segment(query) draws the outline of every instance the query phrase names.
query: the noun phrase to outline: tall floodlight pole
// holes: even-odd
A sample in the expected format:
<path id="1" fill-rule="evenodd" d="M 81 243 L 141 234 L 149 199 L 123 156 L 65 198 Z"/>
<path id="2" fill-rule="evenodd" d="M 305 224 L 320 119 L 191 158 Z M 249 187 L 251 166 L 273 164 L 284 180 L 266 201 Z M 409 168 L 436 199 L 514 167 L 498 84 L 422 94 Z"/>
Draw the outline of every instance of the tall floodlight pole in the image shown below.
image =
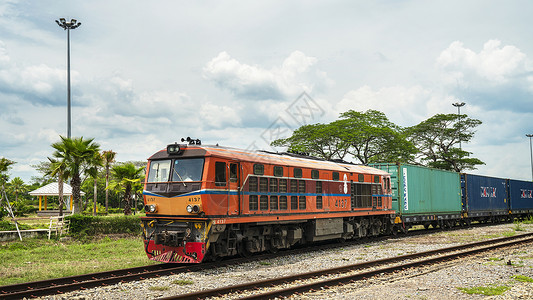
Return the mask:
<path id="1" fill-rule="evenodd" d="M 526 134 L 526 137 L 529 137 L 530 141 L 530 158 L 532 173 L 532 182 L 533 180 L 533 155 L 532 140 L 533 134 Z"/>
<path id="2" fill-rule="evenodd" d="M 463 102 L 455 102 L 457 103 L 452 103 L 453 106 L 457 107 L 458 111 L 458 116 L 460 120 L 460 108 L 466 104 Z M 460 137 L 459 139 L 460 144 L 460 148 L 462 151 L 462 145 Z"/>
<path id="3" fill-rule="evenodd" d="M 67 31 L 67 138 L 71 138 L 71 95 L 70 72 L 70 30 L 75 29 L 81 25 L 81 22 L 79 22 L 75 19 L 71 19 L 68 23 L 65 18 L 61 18 L 55 21 L 60 27 Z"/>

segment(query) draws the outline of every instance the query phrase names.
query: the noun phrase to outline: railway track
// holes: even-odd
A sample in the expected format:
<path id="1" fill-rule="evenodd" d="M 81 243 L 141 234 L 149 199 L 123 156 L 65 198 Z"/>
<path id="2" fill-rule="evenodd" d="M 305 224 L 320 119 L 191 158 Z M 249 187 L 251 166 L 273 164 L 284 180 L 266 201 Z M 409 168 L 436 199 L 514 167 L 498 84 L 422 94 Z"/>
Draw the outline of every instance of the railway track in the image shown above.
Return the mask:
<path id="1" fill-rule="evenodd" d="M 533 243 L 533 233 L 496 239 L 439 249 L 377 260 L 300 274 L 264 280 L 191 293 L 162 298 L 166 300 L 171 299 L 201 299 L 209 297 L 226 296 L 242 299 L 272 299 L 320 289 L 341 284 L 351 283 L 381 274 L 391 273 L 410 268 L 433 264 L 500 248 L 507 247 L 523 243 Z M 297 281 L 313 279 L 312 282 L 298 285 Z M 246 296 L 238 295 L 244 291 L 251 292 L 252 295 Z M 257 292 L 258 288 L 270 288 L 265 292 Z M 346 273 L 342 276 L 333 276 L 323 279 L 322 278 L 341 273 Z"/>
<path id="2" fill-rule="evenodd" d="M 185 272 L 199 271 L 212 268 L 240 264 L 258 260 L 262 260 L 281 256 L 299 254 L 297 253 L 316 251 L 342 246 L 373 242 L 385 239 L 392 238 L 389 236 L 376 237 L 335 243 L 327 243 L 282 251 L 275 254 L 265 254 L 257 255 L 247 258 L 242 257 L 229 259 L 223 261 L 189 265 L 161 264 L 139 267 L 115 270 L 81 275 L 52 279 L 24 283 L 4 286 L 0 286 L 0 299 L 14 299 L 31 298 L 56 294 L 61 294 L 72 291 L 87 289 L 95 287 L 128 282 L 169 275 L 173 275 Z M 406 237 L 440 231 L 440 229 L 422 230 L 410 231 Z M 397 236 L 394 238 L 402 238 Z"/>

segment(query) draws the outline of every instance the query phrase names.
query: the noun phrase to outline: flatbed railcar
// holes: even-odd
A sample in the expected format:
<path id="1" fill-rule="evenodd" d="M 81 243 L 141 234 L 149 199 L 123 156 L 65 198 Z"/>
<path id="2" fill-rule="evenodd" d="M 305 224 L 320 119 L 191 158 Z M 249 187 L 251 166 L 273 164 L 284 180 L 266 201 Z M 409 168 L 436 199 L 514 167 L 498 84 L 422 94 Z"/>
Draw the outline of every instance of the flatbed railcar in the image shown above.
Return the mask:
<path id="1" fill-rule="evenodd" d="M 186 263 L 198 263 L 224 256 L 243 255 L 256 252 L 271 251 L 323 240 L 357 238 L 395 232 L 395 212 L 392 208 L 390 176 L 387 172 L 367 166 L 321 160 L 295 154 L 242 150 L 218 146 L 205 146 L 193 143 L 189 144 L 171 144 L 149 158 L 144 193 L 146 217 L 142 218 L 145 251 L 150 259 L 163 262 Z"/>

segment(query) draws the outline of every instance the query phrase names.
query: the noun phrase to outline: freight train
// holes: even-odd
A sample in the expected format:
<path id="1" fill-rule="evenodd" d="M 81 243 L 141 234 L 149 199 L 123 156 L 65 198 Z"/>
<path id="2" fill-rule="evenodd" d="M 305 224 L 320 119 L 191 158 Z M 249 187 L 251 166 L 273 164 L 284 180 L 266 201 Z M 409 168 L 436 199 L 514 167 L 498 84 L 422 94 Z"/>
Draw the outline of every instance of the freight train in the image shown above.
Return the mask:
<path id="1" fill-rule="evenodd" d="M 516 217 L 525 218 L 533 213 L 532 182 L 491 178 L 445 171 L 410 165 L 392 164 L 357 165 L 340 161 L 328 161 L 299 154 L 244 150 L 220 146 L 202 145 L 199 140 L 189 140 L 188 144 L 171 144 L 148 159 L 144 198 L 146 216 L 142 220 L 145 250 L 149 258 L 156 261 L 178 263 L 198 263 L 223 257 L 269 251 L 273 252 L 298 245 L 328 240 L 342 240 L 404 232 L 414 225 L 449 227 L 469 224 L 473 221 L 505 221 Z"/>

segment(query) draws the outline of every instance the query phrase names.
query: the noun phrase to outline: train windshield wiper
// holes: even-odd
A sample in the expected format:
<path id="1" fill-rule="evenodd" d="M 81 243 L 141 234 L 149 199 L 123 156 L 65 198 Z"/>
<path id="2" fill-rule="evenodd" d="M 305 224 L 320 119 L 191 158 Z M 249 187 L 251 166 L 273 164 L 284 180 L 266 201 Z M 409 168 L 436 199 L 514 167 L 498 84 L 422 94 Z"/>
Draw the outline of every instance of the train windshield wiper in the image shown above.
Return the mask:
<path id="1" fill-rule="evenodd" d="M 182 182 L 182 184 L 185 186 L 183 187 L 187 187 L 187 186 L 182 178 L 175 168 L 173 170 L 175 173 L 179 178 Z"/>

